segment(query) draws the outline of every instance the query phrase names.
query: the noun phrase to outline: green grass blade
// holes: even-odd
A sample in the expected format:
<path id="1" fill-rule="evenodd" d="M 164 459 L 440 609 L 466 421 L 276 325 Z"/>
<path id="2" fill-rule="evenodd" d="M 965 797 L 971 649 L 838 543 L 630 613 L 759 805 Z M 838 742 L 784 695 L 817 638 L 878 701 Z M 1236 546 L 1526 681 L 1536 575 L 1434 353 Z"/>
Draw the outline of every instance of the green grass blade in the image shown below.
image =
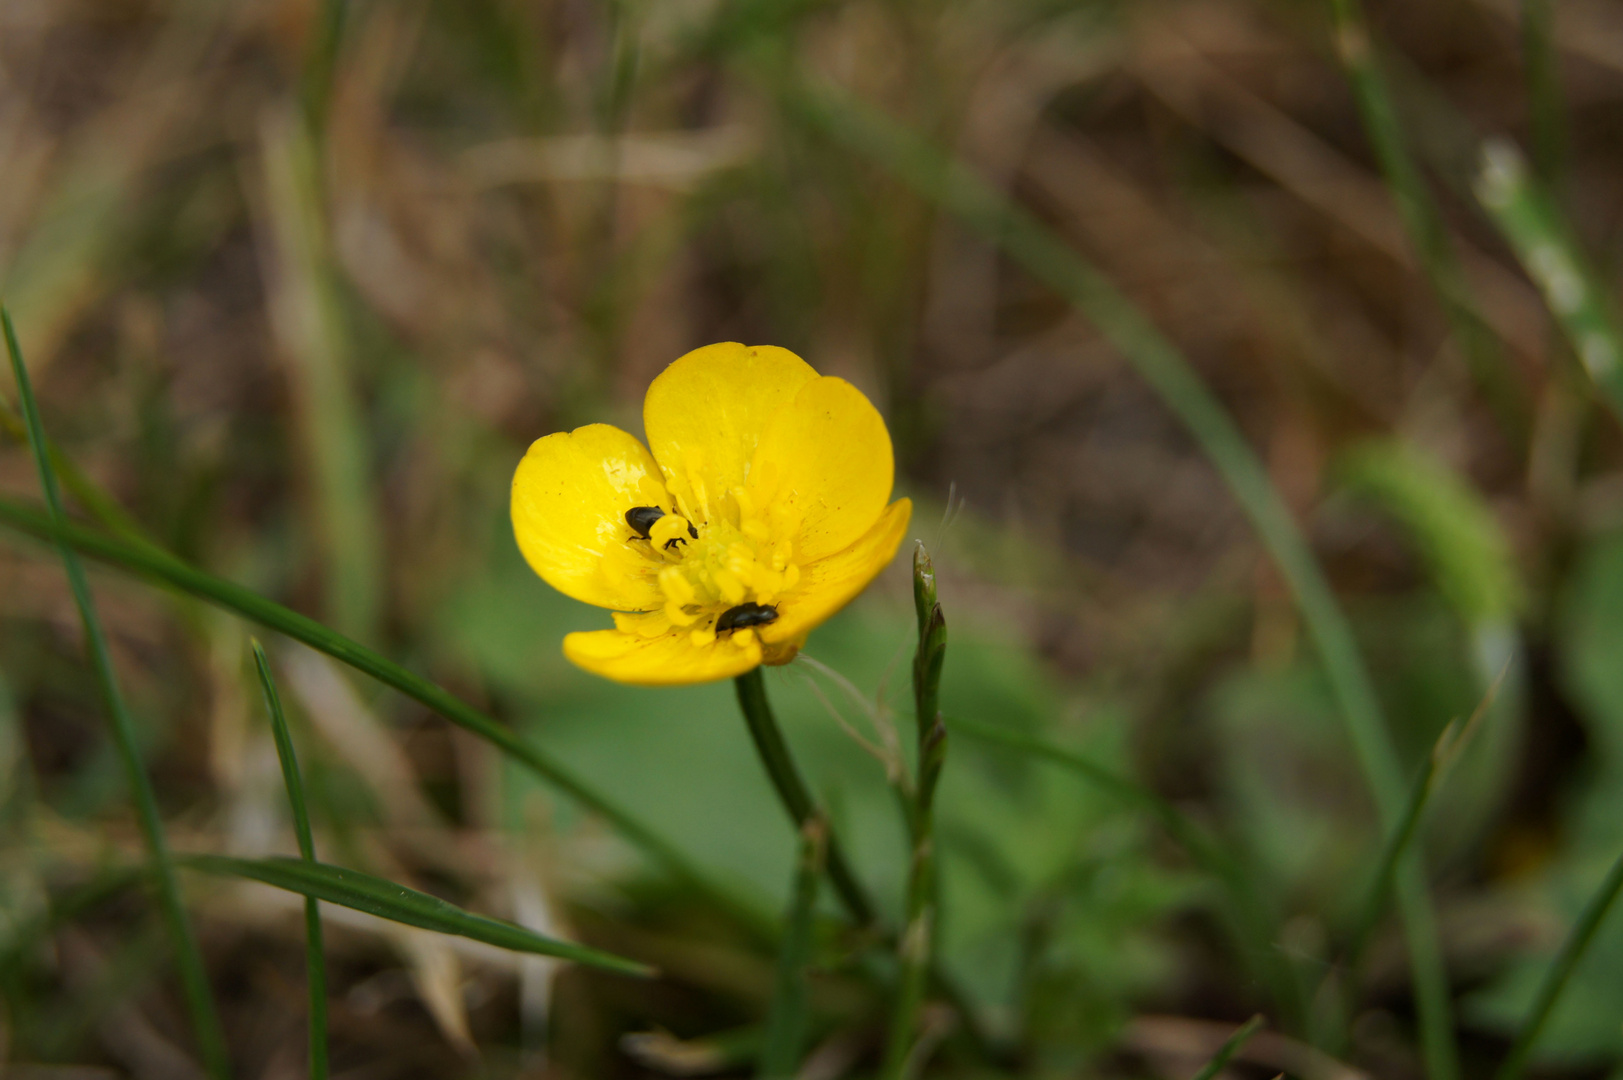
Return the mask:
<path id="1" fill-rule="evenodd" d="M 250 643 L 270 719 L 277 751 L 292 812 L 298 845 L 303 859 L 312 865 L 317 862 L 302 777 L 279 695 L 264 650 L 256 638 Z M 307 975 L 309 1004 L 308 1027 L 310 1074 L 312 1080 L 324 1080 L 328 1076 L 327 985 L 323 935 L 318 899 L 307 896 L 305 902 Z"/>
<path id="2" fill-rule="evenodd" d="M 133 545 L 162 550 L 145 529 L 104 490 L 89 477 L 48 438 L 46 444 L 53 468 L 62 487 L 77 500 L 92 517 L 111 533 Z M 4 397 L 0 395 L 0 429 L 21 443 L 28 444 L 28 429 L 24 420 Z"/>
<path id="3" fill-rule="evenodd" d="M 870 159 L 992 241 L 1040 281 L 1048 285 L 1101 331 L 1184 424 L 1233 493 L 1288 585 L 1321 660 L 1384 829 L 1392 829 L 1400 821 L 1408 795 L 1399 759 L 1352 630 L 1297 524 L 1261 462 L 1230 415 L 1175 346 L 1097 270 L 1025 210 L 913 131 L 834 91 L 803 86 L 786 87 L 785 105 L 811 126 Z M 1431 903 L 1420 864 L 1411 853 L 1400 868 L 1399 895 L 1419 998 L 1434 1044 L 1452 1025 L 1449 993 Z M 1448 1080 L 1448 1049 L 1433 1050 L 1443 1072 L 1433 1080 Z"/>
<path id="4" fill-rule="evenodd" d="M 250 644 L 272 726 L 272 730 L 293 817 L 296 839 L 302 857 L 311 862 L 316 861 L 312 831 L 302 778 L 282 704 L 263 648 L 257 639 L 251 639 Z"/>
<path id="5" fill-rule="evenodd" d="M 799 858 L 785 934 L 779 948 L 775 986 L 756 1074 L 764 1080 L 783 1080 L 794 1077 L 799 1069 L 808 1026 L 807 970 L 812 957 L 815 903 L 826 856 L 827 827 L 821 818 L 814 818 L 802 828 Z"/>
<path id="6" fill-rule="evenodd" d="M 1477 311 L 1440 208 L 1408 148 L 1388 84 L 1383 75 L 1361 4 L 1356 0 L 1331 0 L 1329 5 L 1337 50 L 1350 82 L 1365 130 L 1418 260 L 1451 325 L 1452 333 L 1473 375 L 1501 420 L 1516 437 L 1524 437 L 1528 426 L 1526 410 L 1499 343 Z"/>
<path id="7" fill-rule="evenodd" d="M 1264 1018 L 1261 1014 L 1254 1016 L 1235 1032 L 1195 1076 L 1193 1080 L 1214 1080 L 1250 1038 L 1258 1032 L 1265 1024 Z"/>
<path id="8" fill-rule="evenodd" d="M 1518 1033 L 1505 1061 L 1495 1076 L 1495 1080 L 1519 1080 L 1543 1028 L 1577 966 L 1623 888 L 1623 855 L 1613 865 L 1600 887 L 1590 899 L 1539 988 L 1534 1004 Z"/>
<path id="9" fill-rule="evenodd" d="M 332 248 L 319 148 L 313 134 L 300 115 L 291 110 L 268 114 L 260 129 L 266 237 L 275 256 L 267 281 L 271 317 L 295 399 L 296 432 L 308 466 L 314 513 L 314 533 L 320 547 L 324 616 L 348 636 L 365 641 L 376 640 L 383 602 L 382 543 L 370 442 L 355 373 L 355 337 L 346 315 Z"/>
<path id="10" fill-rule="evenodd" d="M 255 860 L 213 855 L 185 856 L 181 865 L 206 873 L 248 879 L 371 914 L 390 921 L 445 934 L 464 937 L 509 950 L 545 955 L 629 976 L 650 977 L 655 973 L 650 966 L 585 946 L 550 938 L 510 922 L 470 913 L 440 898 L 358 871 L 298 858 L 275 856 Z"/>
<path id="11" fill-rule="evenodd" d="M 16 500 L 0 498 L 0 522 L 37 537 L 63 543 L 83 554 L 216 605 L 314 648 L 388 685 L 496 746 L 556 789 L 599 816 L 688 885 L 701 892 L 762 936 L 773 936 L 772 921 L 751 902 L 709 878 L 675 846 L 554 759 L 490 717 L 441 688 L 369 648 L 240 585 L 210 575 L 172 556 L 135 547 L 69 523 L 54 524 L 48 516 Z"/>
<path id="12" fill-rule="evenodd" d="M 320 14 L 307 56 L 301 81 L 300 94 L 307 124 L 314 133 L 324 132 L 344 30 L 348 17 L 348 0 L 322 0 Z"/>
<path id="13" fill-rule="evenodd" d="M 1521 0 L 1520 23 L 1523 63 L 1536 166 L 1541 181 L 1551 192 L 1559 192 L 1565 186 L 1567 147 L 1564 98 L 1560 84 L 1559 62 L 1554 33 L 1554 6 L 1550 0 Z"/>
<path id="14" fill-rule="evenodd" d="M 212 998 L 203 958 L 184 908 L 155 795 L 136 742 L 134 722 L 127 709 L 83 568 L 72 546 L 59 542 L 58 546 L 85 633 L 87 651 L 125 775 L 132 792 L 157 885 L 160 904 L 176 953 L 178 971 L 205 1069 L 217 1080 L 231 1074 L 226 1042 Z M 37 405 L 9 312 L 0 306 L 0 317 L 29 440 L 49 511 L 48 523 L 63 524 L 64 516 L 54 468 Z"/>
<path id="15" fill-rule="evenodd" d="M 1482 168 L 1476 183 L 1476 195 L 1540 290 L 1548 306 L 1582 364 L 1606 396 L 1613 409 L 1623 415 L 1623 338 L 1617 321 L 1566 220 L 1552 198 L 1530 174 L 1519 151 L 1509 142 L 1495 141 L 1484 146 Z"/>
<path id="16" fill-rule="evenodd" d="M 1388 837 L 1348 949 L 1346 967 L 1356 970 L 1367 942 L 1392 890 L 1398 867 L 1413 842 L 1430 800 L 1441 787 L 1451 765 L 1458 759 L 1484 722 L 1509 672 L 1509 664 L 1498 674 L 1466 723 L 1451 722 L 1438 737 L 1414 785 L 1401 824 Z"/>

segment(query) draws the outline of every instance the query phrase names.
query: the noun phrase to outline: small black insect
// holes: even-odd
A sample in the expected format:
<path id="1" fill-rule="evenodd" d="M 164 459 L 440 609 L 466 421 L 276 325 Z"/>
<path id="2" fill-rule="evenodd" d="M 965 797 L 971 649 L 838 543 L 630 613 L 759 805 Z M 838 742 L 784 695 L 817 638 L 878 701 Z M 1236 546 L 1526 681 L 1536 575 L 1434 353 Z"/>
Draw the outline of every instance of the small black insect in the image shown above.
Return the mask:
<path id="1" fill-rule="evenodd" d="M 747 602 L 724 611 L 716 622 L 715 631 L 721 633 L 751 627 L 767 625 L 776 621 L 778 614 L 775 606 Z"/>
<path id="2" fill-rule="evenodd" d="M 639 538 L 650 539 L 650 532 L 654 524 L 665 515 L 665 511 L 656 506 L 636 506 L 627 511 L 624 516 L 628 525 Z M 688 531 L 690 536 L 694 538 L 698 537 L 697 529 L 690 523 Z M 665 547 L 668 548 L 680 541 L 679 537 L 666 542 Z"/>

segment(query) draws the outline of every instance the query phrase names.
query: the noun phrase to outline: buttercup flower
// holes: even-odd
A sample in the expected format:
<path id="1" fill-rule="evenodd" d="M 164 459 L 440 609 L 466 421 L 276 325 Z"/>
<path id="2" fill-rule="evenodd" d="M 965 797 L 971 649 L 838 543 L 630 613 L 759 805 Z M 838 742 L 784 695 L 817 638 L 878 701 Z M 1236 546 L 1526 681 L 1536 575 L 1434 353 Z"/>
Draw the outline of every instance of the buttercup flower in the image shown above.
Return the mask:
<path id="1" fill-rule="evenodd" d="M 759 665 L 788 663 L 811 631 L 854 598 L 893 557 L 910 519 L 910 500 L 889 503 L 894 471 L 892 444 L 881 416 L 860 391 L 842 379 L 820 376 L 799 357 L 782 348 L 725 343 L 694 350 L 672 363 L 650 386 L 643 406 L 648 448 L 618 428 L 600 423 L 546 436 L 532 444 L 514 476 L 511 509 L 517 541 L 530 566 L 553 587 L 576 599 L 612 610 L 615 629 L 568 634 L 563 645 L 565 655 L 582 668 L 618 681 L 643 685 L 687 684 L 737 676 Z"/>

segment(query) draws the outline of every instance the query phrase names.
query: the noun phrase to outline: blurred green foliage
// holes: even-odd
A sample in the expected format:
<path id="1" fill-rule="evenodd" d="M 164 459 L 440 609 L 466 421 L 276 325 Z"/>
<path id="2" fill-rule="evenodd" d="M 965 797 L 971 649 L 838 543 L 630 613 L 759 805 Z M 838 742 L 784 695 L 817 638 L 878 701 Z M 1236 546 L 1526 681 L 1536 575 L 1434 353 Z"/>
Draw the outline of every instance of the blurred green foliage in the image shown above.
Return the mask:
<path id="1" fill-rule="evenodd" d="M 1611 334 L 1619 182 L 1617 14 L 1603 4 L 1120 3 L 1071 0 L 268 1 L 258 6 L 70 0 L 0 5 L 0 287 L 15 312 L 76 513 L 123 542 L 155 545 L 336 627 L 513 727 L 748 900 L 753 920 L 727 910 L 468 732 L 287 642 L 271 642 L 324 860 L 662 969 L 651 985 L 475 948 L 326 909 L 334 1071 L 382 1076 L 625 1077 L 748 1070 L 764 1039 L 799 846 L 724 685 L 653 692 L 594 681 L 563 661 L 558 639 L 608 617 L 552 593 L 520 560 L 504 513 L 511 470 L 529 439 L 591 421 L 638 429 L 637 401 L 665 362 L 713 339 L 779 343 L 861 386 L 886 412 L 951 624 L 943 712 L 1031 740 L 1027 747 L 954 734 L 935 806 L 940 878 L 939 970 L 920 1020 L 928 1076 L 1190 1076 L 1254 1010 L 1274 1028 L 1239 1048 L 1236 1071 L 1449 1079 L 1448 1042 L 1474 1077 L 1503 1062 L 1563 944 L 1623 848 L 1623 445 L 1588 334 Z M 7 534 L 0 561 L 0 1066 L 92 1065 L 141 1076 L 184 1076 L 193 1053 L 155 907 L 140 886 L 130 792 L 102 725 L 59 570 L 45 550 Z M 100 571 L 92 579 L 165 824 L 179 849 L 253 859 L 294 848 L 242 629 L 233 619 Z M 766 680 L 793 752 L 890 929 L 904 916 L 914 620 L 899 567 Z M 202 879 L 185 883 L 240 1076 L 296 1074 L 303 1030 L 298 902 Z M 893 942 L 852 929 L 824 887 L 810 934 L 808 1077 L 864 1076 L 879 1065 L 895 979 Z M 1623 915 L 1603 922 L 1533 1049 L 1540 1077 L 1600 1077 L 1623 1064 Z M 1499 686 L 1469 745 L 1427 804 L 1415 851 L 1437 934 L 1381 895 L 1367 955 L 1349 959 L 1396 802 L 1447 727 Z M 1483 136 L 1507 132 L 1536 149 L 1537 168 L 1469 179 Z M 0 491 L 31 499 L 33 471 L 5 388 Z"/>

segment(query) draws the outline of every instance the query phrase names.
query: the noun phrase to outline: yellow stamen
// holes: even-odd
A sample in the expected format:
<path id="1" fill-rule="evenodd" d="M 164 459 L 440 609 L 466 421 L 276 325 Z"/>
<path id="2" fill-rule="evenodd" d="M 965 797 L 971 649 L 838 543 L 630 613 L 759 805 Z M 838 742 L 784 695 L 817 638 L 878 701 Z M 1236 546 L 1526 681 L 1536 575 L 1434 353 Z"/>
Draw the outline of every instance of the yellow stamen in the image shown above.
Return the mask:
<path id="1" fill-rule="evenodd" d="M 688 519 L 678 514 L 667 514 L 656 521 L 649 531 L 650 543 L 657 548 L 664 549 L 673 540 L 685 543 L 690 539 L 690 524 Z"/>

